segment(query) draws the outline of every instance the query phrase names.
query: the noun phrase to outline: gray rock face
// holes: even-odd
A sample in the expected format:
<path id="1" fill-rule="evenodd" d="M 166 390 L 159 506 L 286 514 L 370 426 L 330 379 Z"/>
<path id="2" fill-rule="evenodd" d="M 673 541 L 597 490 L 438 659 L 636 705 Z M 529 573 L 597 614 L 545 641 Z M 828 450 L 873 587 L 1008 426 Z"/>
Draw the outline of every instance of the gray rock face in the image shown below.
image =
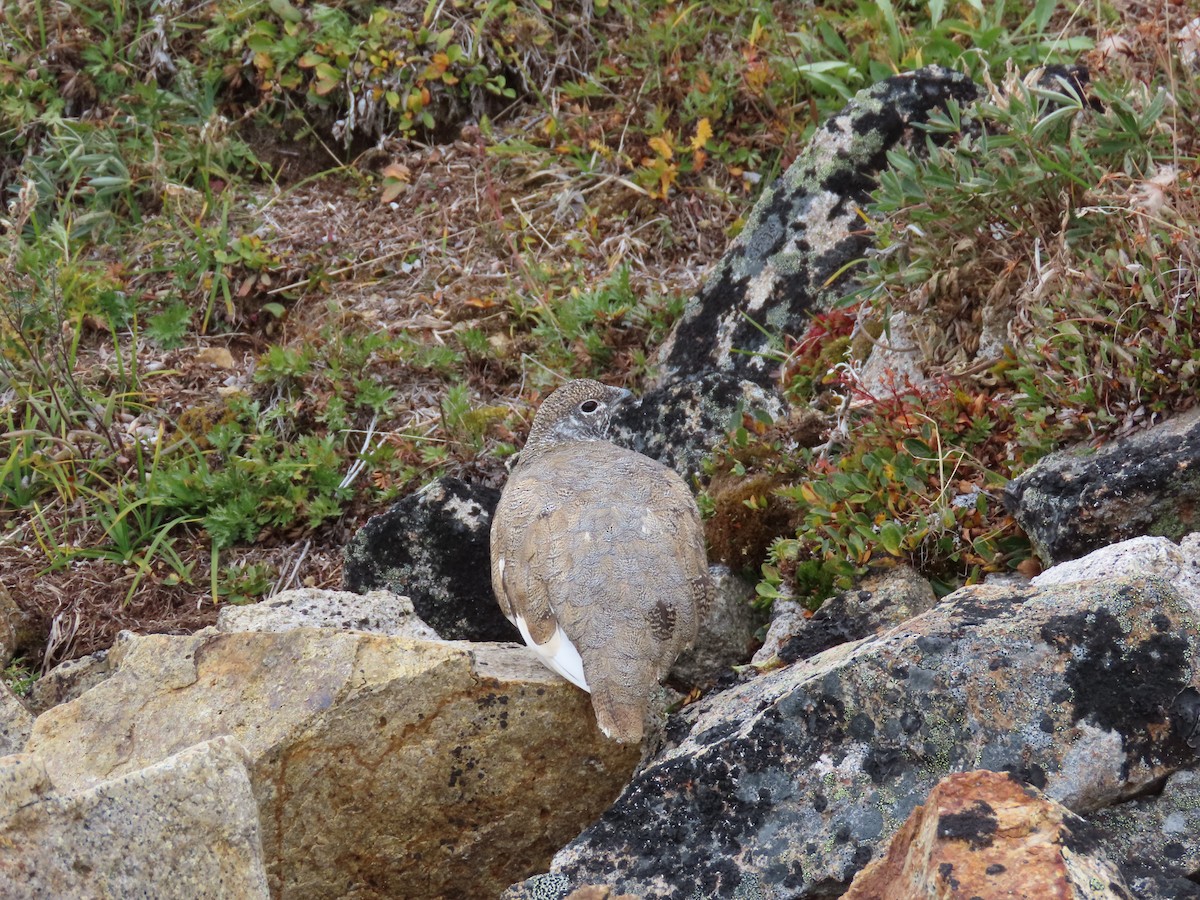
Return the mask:
<path id="1" fill-rule="evenodd" d="M 446 640 L 521 641 L 518 631 L 503 616 L 493 596 L 490 577 L 489 537 L 493 512 L 499 500 L 499 491 L 470 484 L 454 478 L 442 478 L 397 502 L 389 511 L 373 517 L 355 534 L 346 550 L 344 586 L 357 594 L 382 589 L 411 598 L 416 614 Z"/>
<path id="2" fill-rule="evenodd" d="M 730 428 L 741 425 L 741 412 L 764 412 L 774 420 L 786 415 L 786 405 L 774 391 L 729 374 L 709 373 L 701 376 L 676 380 L 647 392 L 635 402 L 619 410 L 614 418 L 611 429 L 613 442 L 651 457 L 674 469 L 686 478 L 696 475 L 704 458 L 723 440 Z"/>
<path id="3" fill-rule="evenodd" d="M 1007 485 L 1004 502 L 1030 538 L 1039 556 L 1050 565 L 1077 558 L 1101 547 L 1141 535 L 1163 536 L 1176 541 L 1200 527 L 1196 508 L 1200 498 L 1200 407 L 1137 434 L 1116 440 L 1097 451 L 1081 448 L 1052 454 Z"/>
<path id="4" fill-rule="evenodd" d="M 663 381 L 718 371 L 767 385 L 773 377 L 771 335 L 803 332 L 808 316 L 845 292 L 844 279 L 832 277 L 848 263 L 861 256 L 870 243 L 855 209 L 864 203 L 888 152 L 914 123 L 921 122 L 951 99 L 966 103 L 977 96 L 977 87 L 962 74 L 932 67 L 890 78 L 858 94 L 839 114 L 827 122 L 788 170 L 762 196 L 747 218 L 746 226 L 688 306 L 661 353 Z"/>
<path id="5" fill-rule="evenodd" d="M 1172 584 L 1200 616 L 1200 532 L 1189 535 L 1178 545 L 1163 537 L 1138 537 L 1102 548 L 1077 559 L 1058 564 L 1034 577 L 1031 583 L 1036 587 L 1090 580 L 1109 580 L 1121 578 L 1156 576 Z"/>
<path id="6" fill-rule="evenodd" d="M 753 659 L 756 664 L 768 663 L 773 656 L 786 664 L 807 658 L 839 644 L 863 638 L 905 621 L 932 608 L 937 600 L 928 581 L 909 567 L 897 567 L 866 577 L 855 590 L 842 592 L 830 598 L 810 617 L 805 617 L 799 604 L 792 602 L 784 603 L 773 619 L 763 646 Z"/>
<path id="7" fill-rule="evenodd" d="M 227 606 L 218 613 L 217 630 L 223 632 L 279 632 L 301 627 L 318 627 L 398 636 L 424 640 L 438 640 L 440 636 L 416 615 L 411 599 L 385 591 L 372 591 L 364 595 L 349 592 L 312 589 L 299 589 L 284 592 L 255 604 L 243 606 Z"/>
<path id="8" fill-rule="evenodd" d="M 984 769 L 1011 773 L 1080 814 L 1130 798 L 1175 771 L 1194 765 L 1200 740 L 1200 620 L 1173 588 L 1158 579 L 1021 589 L 981 586 L 962 589 L 928 612 L 874 638 L 838 647 L 710 697 L 684 710 L 688 731 L 644 768 L 598 822 L 556 856 L 551 871 L 575 885 L 601 881 L 647 898 L 727 896 L 754 878 L 779 900 L 837 894 L 885 843 L 940 778 L 953 771 Z"/>
<path id="9" fill-rule="evenodd" d="M 26 898 L 145 897 L 180 900 L 269 897 L 256 807 L 241 745 L 229 738 L 219 738 L 77 793 L 58 793 L 47 775 L 43 758 L 30 753 L 0 758 L 0 896 L 14 900 Z"/>
<path id="10" fill-rule="evenodd" d="M 1111 859 L 1121 862 L 1124 875 L 1139 898 L 1156 891 L 1188 889 L 1200 897 L 1200 885 L 1183 880 L 1200 872 L 1200 771 L 1180 771 L 1168 778 L 1161 793 L 1101 810 L 1088 817 L 1098 827 L 1106 853 Z"/>
<path id="11" fill-rule="evenodd" d="M 695 646 L 681 655 L 671 670 L 671 677 L 691 686 L 703 686 L 729 672 L 731 667 L 745 662 L 755 642 L 755 635 L 765 620 L 766 614 L 750 605 L 755 596 L 753 588 L 725 566 L 711 566 L 710 570 L 714 584 L 714 597 L 706 616 L 701 622 Z"/>

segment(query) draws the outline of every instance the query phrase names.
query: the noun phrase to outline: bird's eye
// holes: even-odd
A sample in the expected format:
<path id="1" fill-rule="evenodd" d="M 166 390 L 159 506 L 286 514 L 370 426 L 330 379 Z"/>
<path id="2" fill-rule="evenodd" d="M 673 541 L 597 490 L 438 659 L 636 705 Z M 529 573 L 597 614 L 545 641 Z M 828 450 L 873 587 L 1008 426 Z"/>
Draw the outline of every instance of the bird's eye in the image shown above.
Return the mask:
<path id="1" fill-rule="evenodd" d="M 588 414 L 594 413 L 598 410 L 600 405 L 598 401 L 591 399 L 585 401 L 580 405 L 580 409 L 583 413 Z"/>

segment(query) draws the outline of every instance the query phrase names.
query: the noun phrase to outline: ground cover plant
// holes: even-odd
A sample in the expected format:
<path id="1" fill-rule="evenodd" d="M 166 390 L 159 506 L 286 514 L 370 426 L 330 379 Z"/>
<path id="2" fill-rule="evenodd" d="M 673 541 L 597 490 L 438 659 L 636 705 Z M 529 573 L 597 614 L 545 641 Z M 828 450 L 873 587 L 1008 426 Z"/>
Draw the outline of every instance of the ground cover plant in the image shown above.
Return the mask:
<path id="1" fill-rule="evenodd" d="M 856 2 L 809 8 L 774 2 L 650 3 L 451 2 L 440 4 L 221 0 L 198 8 L 123 0 L 7 1 L 0 33 L 0 273 L 0 581 L 30 618 L 17 677 L 110 643 L 117 629 L 180 630 L 211 622 L 220 603 L 247 602 L 283 587 L 339 585 L 341 546 L 369 514 L 442 472 L 498 484 L 541 393 L 567 377 L 590 375 L 637 387 L 653 368 L 653 351 L 766 182 L 786 166 L 815 126 L 857 90 L 892 73 L 936 62 L 1003 85 L 1008 72 L 1089 56 L 1100 110 L 1009 86 L 969 115 L 964 134 L 927 153 L 895 158 L 866 217 L 882 251 L 861 263 L 862 286 L 808 335 L 781 335 L 781 384 L 798 403 L 829 413 L 833 429 L 818 446 L 790 449 L 780 425 L 748 422 L 714 458 L 714 473 L 771 477 L 738 503 L 752 515 L 774 505 L 781 539 L 738 562 L 761 577 L 760 595 L 819 599 L 867 566 L 908 558 L 945 587 L 1022 564 L 1029 550 L 994 498 L 999 481 L 1066 440 L 1102 437 L 1182 406 L 1194 392 L 1195 89 L 1182 6 Z M 848 374 L 894 311 L 963 319 L 963 332 L 927 348 L 945 378 L 868 399 Z M 986 368 L 971 372 L 984 306 L 1016 313 L 1011 351 Z M 959 111 L 934 128 L 958 133 Z"/>

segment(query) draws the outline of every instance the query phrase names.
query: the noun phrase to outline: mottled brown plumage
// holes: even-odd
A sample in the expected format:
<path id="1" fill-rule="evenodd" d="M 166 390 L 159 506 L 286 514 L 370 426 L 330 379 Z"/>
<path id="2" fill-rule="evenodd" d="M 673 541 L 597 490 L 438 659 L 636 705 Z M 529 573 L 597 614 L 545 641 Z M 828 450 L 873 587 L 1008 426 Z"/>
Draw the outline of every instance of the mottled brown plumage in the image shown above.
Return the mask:
<path id="1" fill-rule="evenodd" d="M 712 590 L 698 510 L 686 483 L 673 471 L 648 457 L 609 443 L 607 433 L 612 412 L 629 393 L 588 379 L 567 383 L 549 396 L 537 413 L 528 440 L 505 488 L 493 520 L 491 540 L 492 582 L 501 608 L 546 665 L 590 692 L 598 723 L 605 735 L 623 741 L 641 740 L 648 699 L 681 651 L 691 645 Z"/>

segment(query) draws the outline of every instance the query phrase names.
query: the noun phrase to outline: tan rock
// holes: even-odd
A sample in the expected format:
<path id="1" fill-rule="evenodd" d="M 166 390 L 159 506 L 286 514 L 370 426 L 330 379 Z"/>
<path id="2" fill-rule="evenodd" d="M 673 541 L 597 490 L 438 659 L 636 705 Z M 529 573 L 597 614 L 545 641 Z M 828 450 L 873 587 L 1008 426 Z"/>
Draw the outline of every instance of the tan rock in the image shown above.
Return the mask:
<path id="1" fill-rule="evenodd" d="M 242 749 L 233 739 L 223 738 L 194 747 L 145 769 L 133 771 L 74 794 L 57 794 L 40 755 L 22 754 L 0 758 L 0 894 L 8 900 L 28 898 L 68 898 L 154 897 L 158 900 L 237 897 L 251 900 L 268 897 L 257 813 Z"/>
<path id="2" fill-rule="evenodd" d="M 283 632 L 134 637 L 110 653 L 113 675 L 78 698 L 48 711 L 36 721 L 29 749 L 42 755 L 55 784 L 80 788 L 151 763 L 192 744 L 220 734 L 232 734 L 247 748 L 273 895 L 284 898 L 370 896 L 372 891 L 394 898 L 493 897 L 506 885 L 547 865 L 553 852 L 592 821 L 615 797 L 637 761 L 637 750 L 606 741 L 595 727 L 587 696 L 544 668 L 523 649 L 509 645 L 411 641 L 404 638 L 303 628 Z"/>
<path id="3" fill-rule="evenodd" d="M 1130 896 L 1118 869 L 1097 849 L 1091 826 L 1059 804 L 1005 773 L 975 771 L 947 776 L 931 792 L 924 806 L 917 808 L 893 838 L 886 856 L 870 864 L 857 875 L 842 900 L 915 900 L 966 897 L 1003 897 L 1015 900 L 1122 900 Z"/>
<path id="4" fill-rule="evenodd" d="M 599 885 L 585 885 L 569 893 L 564 900 L 642 900 L 638 895 L 619 893 L 609 886 Z"/>
<path id="5" fill-rule="evenodd" d="M 36 716 L 55 706 L 74 699 L 105 679 L 111 674 L 111 666 L 108 659 L 109 650 L 105 649 L 89 655 L 62 662 L 33 683 L 27 702 L 28 708 Z M 122 631 L 117 640 L 124 640 L 127 633 Z"/>
<path id="6" fill-rule="evenodd" d="M 438 640 L 440 636 L 417 616 L 410 598 L 382 590 L 372 591 L 364 595 L 350 592 L 315 589 L 297 589 L 283 592 L 254 604 L 223 607 L 218 616 L 217 629 L 225 633 L 252 631 L 278 632 L 300 627 L 317 627 L 367 632 L 427 640 Z"/>
<path id="7" fill-rule="evenodd" d="M 33 722 L 33 718 L 22 702 L 4 683 L 0 681 L 0 756 L 22 752 L 29 737 Z"/>

